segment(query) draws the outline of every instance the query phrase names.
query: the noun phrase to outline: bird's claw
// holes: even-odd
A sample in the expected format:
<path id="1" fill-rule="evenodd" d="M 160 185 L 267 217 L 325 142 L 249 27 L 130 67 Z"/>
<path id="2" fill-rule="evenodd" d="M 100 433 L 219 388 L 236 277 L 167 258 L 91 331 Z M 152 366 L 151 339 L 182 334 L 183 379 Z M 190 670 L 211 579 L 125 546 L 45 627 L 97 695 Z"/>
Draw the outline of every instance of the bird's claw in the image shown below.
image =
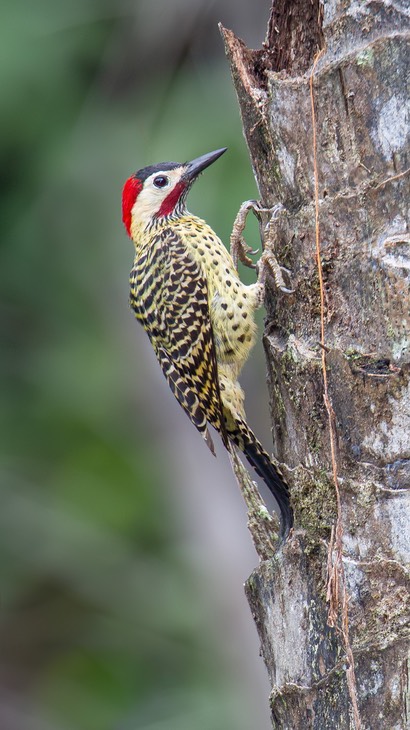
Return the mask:
<path id="1" fill-rule="evenodd" d="M 290 295 L 294 293 L 295 293 L 295 289 L 290 289 L 283 286 L 279 286 L 280 291 L 285 294 Z"/>
<path id="2" fill-rule="evenodd" d="M 231 253 L 234 263 L 236 269 L 238 265 L 238 259 L 244 265 L 250 268 L 256 269 L 256 264 L 251 260 L 250 256 L 256 255 L 259 251 L 259 249 L 252 249 L 244 240 L 242 236 L 236 240 L 231 242 Z"/>
<path id="3" fill-rule="evenodd" d="M 275 255 L 269 250 L 265 250 L 262 255 L 258 263 L 258 282 L 264 285 L 268 276 L 273 278 L 277 288 L 285 294 L 289 295 L 294 293 L 295 290 L 286 287 L 282 272 L 285 272 L 289 277 L 290 275 L 289 270 L 279 265 Z"/>

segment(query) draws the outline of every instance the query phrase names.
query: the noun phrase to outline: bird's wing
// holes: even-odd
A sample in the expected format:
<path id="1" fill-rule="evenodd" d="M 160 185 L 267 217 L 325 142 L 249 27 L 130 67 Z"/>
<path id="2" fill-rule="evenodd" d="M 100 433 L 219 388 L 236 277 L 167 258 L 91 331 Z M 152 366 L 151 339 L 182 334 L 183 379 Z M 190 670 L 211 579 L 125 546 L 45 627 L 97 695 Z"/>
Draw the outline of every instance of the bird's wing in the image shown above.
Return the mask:
<path id="1" fill-rule="evenodd" d="M 190 254 L 182 239 L 172 229 L 165 229 L 152 239 L 149 247 L 135 262 L 131 274 L 131 305 L 149 336 L 164 374 L 176 398 L 213 452 L 213 445 L 207 426 L 208 422 L 219 431 L 226 446 L 227 442 L 223 415 L 213 334 L 208 304 L 207 281 L 199 265 Z"/>

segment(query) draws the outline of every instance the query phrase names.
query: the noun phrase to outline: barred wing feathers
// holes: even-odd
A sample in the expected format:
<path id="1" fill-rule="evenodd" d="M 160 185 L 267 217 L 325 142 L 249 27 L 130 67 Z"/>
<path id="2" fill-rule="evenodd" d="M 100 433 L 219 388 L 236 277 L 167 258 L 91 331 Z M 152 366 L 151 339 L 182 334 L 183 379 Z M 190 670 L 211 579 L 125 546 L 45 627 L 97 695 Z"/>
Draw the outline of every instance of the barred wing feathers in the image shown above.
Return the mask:
<path id="1" fill-rule="evenodd" d="M 213 444 L 207 426 L 208 422 L 220 433 L 226 447 L 228 442 L 225 430 L 219 386 L 217 364 L 208 301 L 208 292 L 206 279 L 199 265 L 190 254 L 183 240 L 172 229 L 165 229 L 158 234 L 135 260 L 130 279 L 131 288 L 130 301 L 137 317 L 148 334 L 164 374 L 175 396 L 193 423 L 203 436 L 213 452 Z"/>

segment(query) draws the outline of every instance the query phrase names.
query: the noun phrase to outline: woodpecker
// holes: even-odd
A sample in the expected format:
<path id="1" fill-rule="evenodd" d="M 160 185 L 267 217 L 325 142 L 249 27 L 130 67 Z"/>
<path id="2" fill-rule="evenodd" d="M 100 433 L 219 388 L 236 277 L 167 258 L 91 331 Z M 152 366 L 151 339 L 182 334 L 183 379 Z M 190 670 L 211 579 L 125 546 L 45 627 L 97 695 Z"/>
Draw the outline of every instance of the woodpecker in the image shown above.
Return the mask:
<path id="1" fill-rule="evenodd" d="M 242 240 L 236 246 L 234 258 L 206 222 L 187 211 L 186 198 L 191 186 L 201 172 L 219 158 L 227 149 L 223 148 L 184 163 L 164 162 L 140 169 L 125 182 L 122 198 L 122 213 L 124 226 L 135 247 L 135 257 L 130 276 L 130 303 L 137 319 L 147 332 L 164 375 L 174 395 L 213 453 L 214 447 L 208 425 L 212 426 L 219 433 L 226 448 L 233 444 L 241 450 L 258 475 L 264 480 L 278 503 L 281 519 L 281 539 L 285 540 L 293 523 L 288 486 L 246 422 L 243 391 L 238 382 L 238 376 L 255 342 L 256 328 L 254 312 L 264 301 L 264 287 L 269 260 L 261 256 L 257 283 L 245 285 L 240 281 L 234 259 L 249 262 L 249 249 Z"/>

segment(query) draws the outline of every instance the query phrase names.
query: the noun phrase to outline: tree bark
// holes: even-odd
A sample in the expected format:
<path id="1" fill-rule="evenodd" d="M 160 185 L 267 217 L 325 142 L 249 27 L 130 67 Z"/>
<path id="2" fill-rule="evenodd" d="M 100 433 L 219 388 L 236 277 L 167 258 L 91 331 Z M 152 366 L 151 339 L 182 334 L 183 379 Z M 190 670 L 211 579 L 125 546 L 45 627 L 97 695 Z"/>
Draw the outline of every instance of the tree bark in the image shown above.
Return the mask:
<path id="1" fill-rule="evenodd" d="M 294 295 L 268 291 L 265 341 L 275 454 L 289 480 L 296 525 L 285 547 L 270 559 L 263 559 L 247 583 L 246 592 L 259 633 L 263 655 L 272 684 L 271 707 L 273 728 L 403 730 L 410 726 L 409 675 L 409 610 L 408 569 L 410 550 L 408 529 L 410 468 L 410 308 L 409 293 L 410 249 L 408 229 L 409 174 L 408 9 L 398 0 L 330 0 L 323 6 L 316 0 L 275 1 L 262 51 L 250 51 L 230 30 L 222 29 L 242 116 L 244 132 L 263 205 L 269 208 L 280 202 L 283 206 L 264 245 L 271 245 L 280 263 L 290 269 Z"/>

